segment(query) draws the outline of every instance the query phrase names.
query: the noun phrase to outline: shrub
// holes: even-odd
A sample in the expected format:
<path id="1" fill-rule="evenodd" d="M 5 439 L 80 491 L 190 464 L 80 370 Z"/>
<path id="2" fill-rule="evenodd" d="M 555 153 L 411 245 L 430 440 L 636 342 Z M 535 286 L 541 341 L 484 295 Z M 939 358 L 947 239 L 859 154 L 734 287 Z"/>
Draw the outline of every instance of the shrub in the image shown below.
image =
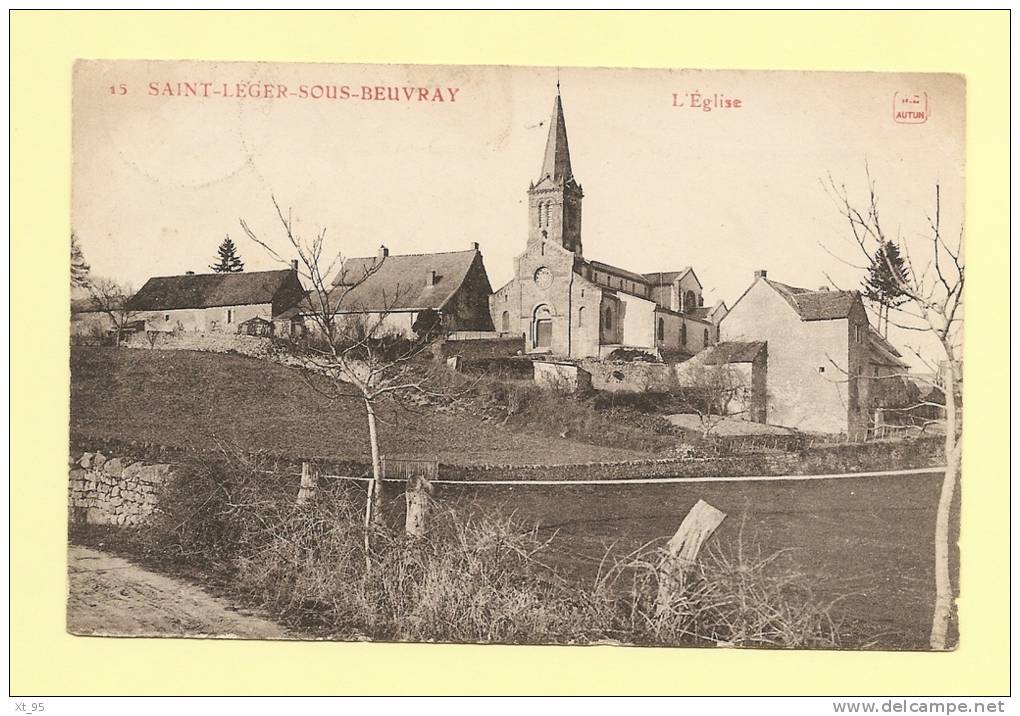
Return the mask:
<path id="1" fill-rule="evenodd" d="M 839 645 L 838 629 L 831 617 L 832 605 L 816 601 L 802 575 L 776 565 L 781 552 L 763 558 L 758 548 L 747 548 L 739 538 L 736 543 L 707 547 L 698 565 L 684 577 L 682 584 L 660 608 L 658 602 L 661 573 L 658 567 L 667 556 L 666 551 L 647 546 L 623 559 L 616 559 L 610 568 L 600 575 L 593 587 L 589 620 L 599 623 L 606 634 L 627 635 L 636 643 L 667 645 L 716 645 L 785 648 L 832 648 Z"/>
<path id="2" fill-rule="evenodd" d="M 662 362 L 655 356 L 645 351 L 637 349 L 618 348 L 609 353 L 608 360 L 618 362 L 646 362 L 655 363 Z"/>
<path id="3" fill-rule="evenodd" d="M 484 375 L 506 379 L 531 380 L 534 375 L 534 364 L 530 359 L 519 357 L 473 357 L 461 359 L 461 371 L 471 375 Z"/>

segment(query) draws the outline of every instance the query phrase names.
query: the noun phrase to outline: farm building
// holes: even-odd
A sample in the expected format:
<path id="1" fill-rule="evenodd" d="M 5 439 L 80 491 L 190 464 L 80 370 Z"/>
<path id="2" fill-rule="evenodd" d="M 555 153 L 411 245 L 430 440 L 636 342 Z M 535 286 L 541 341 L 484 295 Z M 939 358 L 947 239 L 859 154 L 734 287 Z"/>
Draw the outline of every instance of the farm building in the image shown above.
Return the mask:
<path id="1" fill-rule="evenodd" d="M 907 394 L 905 377 L 907 367 L 898 351 L 871 328 L 859 291 L 811 290 L 791 286 L 768 279 L 766 270 L 755 271 L 754 281 L 720 322 L 721 341 L 752 341 L 765 343 L 767 350 L 766 390 L 768 423 L 811 431 L 847 435 L 854 439 L 866 437 L 877 408 L 900 402 Z"/>
<path id="2" fill-rule="evenodd" d="M 239 326 L 255 318 L 270 321 L 301 301 L 304 293 L 294 261 L 290 269 L 254 272 L 193 274 L 150 278 L 127 303 L 126 308 L 139 320 L 144 320 L 146 331 L 238 332 Z"/>
<path id="3" fill-rule="evenodd" d="M 717 340 L 717 328 L 711 317 L 719 313 L 704 306 L 701 281 L 690 267 L 668 272 L 639 273 L 583 257 L 581 225 L 582 188 L 573 175 L 561 97 L 556 94 L 540 177 L 528 188 L 528 237 L 524 252 L 515 259 L 515 277 L 490 297 L 491 320 L 500 334 L 524 337 L 527 352 L 574 357 L 606 357 L 618 348 L 636 349 L 662 356 L 691 356 Z"/>
<path id="4" fill-rule="evenodd" d="M 467 251 L 402 255 L 391 255 L 385 246 L 380 248 L 376 257 L 347 258 L 340 274 L 334 279 L 331 299 L 339 303 L 333 307 L 338 317 L 364 321 L 378 330 L 409 336 L 440 323 L 445 331 L 491 333 L 493 328 L 487 306 L 491 288 L 478 243 L 471 243 Z M 315 297 L 310 295 L 280 318 L 294 317 L 312 330 Z"/>

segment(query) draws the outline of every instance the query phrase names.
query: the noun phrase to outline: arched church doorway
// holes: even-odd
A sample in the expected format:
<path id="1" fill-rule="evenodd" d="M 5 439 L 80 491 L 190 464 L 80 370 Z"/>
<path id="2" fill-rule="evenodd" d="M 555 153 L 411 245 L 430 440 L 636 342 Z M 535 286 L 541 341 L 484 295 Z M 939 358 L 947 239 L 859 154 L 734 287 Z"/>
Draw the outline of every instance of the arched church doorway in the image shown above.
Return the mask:
<path id="1" fill-rule="evenodd" d="M 543 304 L 536 307 L 534 312 L 532 337 L 534 349 L 551 349 L 552 345 L 552 315 L 548 306 Z"/>

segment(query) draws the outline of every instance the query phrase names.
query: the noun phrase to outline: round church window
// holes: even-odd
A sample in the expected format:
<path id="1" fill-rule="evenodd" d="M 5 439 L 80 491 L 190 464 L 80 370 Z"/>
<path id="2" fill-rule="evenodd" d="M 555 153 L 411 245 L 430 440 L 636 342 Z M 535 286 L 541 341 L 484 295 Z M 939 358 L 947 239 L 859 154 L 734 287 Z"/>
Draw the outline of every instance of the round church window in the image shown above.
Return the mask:
<path id="1" fill-rule="evenodd" d="M 539 288 L 547 288 L 552 284 L 553 278 L 553 274 L 548 268 L 543 266 L 537 269 L 534 275 L 534 281 Z"/>

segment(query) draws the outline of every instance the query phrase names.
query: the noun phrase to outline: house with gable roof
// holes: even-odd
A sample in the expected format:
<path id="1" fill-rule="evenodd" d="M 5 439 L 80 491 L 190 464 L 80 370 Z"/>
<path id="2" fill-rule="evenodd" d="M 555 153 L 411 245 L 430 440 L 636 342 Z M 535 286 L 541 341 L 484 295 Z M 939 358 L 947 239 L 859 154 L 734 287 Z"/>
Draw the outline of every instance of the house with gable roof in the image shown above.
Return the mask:
<path id="1" fill-rule="evenodd" d="M 905 387 L 908 367 L 895 347 L 872 329 L 859 292 L 824 289 L 812 290 L 788 285 L 768 278 L 766 270 L 755 271 L 753 282 L 719 323 L 722 342 L 761 342 L 767 348 L 767 367 L 765 371 L 766 419 L 768 423 L 815 432 L 847 435 L 852 439 L 864 439 L 873 423 L 875 409 L 896 401 Z"/>
<path id="2" fill-rule="evenodd" d="M 492 332 L 493 328 L 488 307 L 488 298 L 492 291 L 478 243 L 472 242 L 466 251 L 391 255 L 387 246 L 380 246 L 376 256 L 347 258 L 333 282 L 330 301 L 337 301 L 332 307 L 341 322 L 345 317 L 368 321 L 376 331 L 410 336 L 433 327 L 438 320 L 446 332 Z M 307 329 L 315 331 L 316 326 L 311 317 L 315 310 L 316 296 L 310 295 L 280 318 L 300 320 Z"/>
<path id="3" fill-rule="evenodd" d="M 293 261 L 289 269 L 230 273 L 185 274 L 150 278 L 126 303 L 126 309 L 143 322 L 147 331 L 225 332 L 236 333 L 241 324 L 256 318 L 270 321 L 301 301 L 305 294 L 298 275 L 297 262 Z"/>

